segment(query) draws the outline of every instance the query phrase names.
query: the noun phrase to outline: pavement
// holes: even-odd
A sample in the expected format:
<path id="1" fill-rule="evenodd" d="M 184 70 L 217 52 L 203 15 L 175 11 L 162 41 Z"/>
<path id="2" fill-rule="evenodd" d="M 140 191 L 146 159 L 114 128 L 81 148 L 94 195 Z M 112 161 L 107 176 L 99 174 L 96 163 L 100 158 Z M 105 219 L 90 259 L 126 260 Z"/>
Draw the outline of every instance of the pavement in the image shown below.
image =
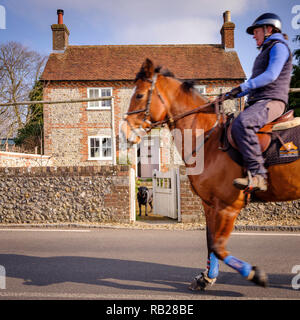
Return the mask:
<path id="1" fill-rule="evenodd" d="M 139 230 L 143 229 L 152 230 L 156 229 L 165 230 L 206 230 L 206 225 L 202 223 L 180 223 L 171 219 L 166 220 L 141 220 L 129 223 L 108 222 L 96 223 L 49 223 L 27 224 L 0 224 L 0 228 L 55 228 L 69 228 L 106 229 L 134 229 Z M 233 230 L 240 231 L 277 231 L 300 232 L 300 225 L 276 225 L 272 224 L 268 225 L 242 224 L 236 224 Z"/>

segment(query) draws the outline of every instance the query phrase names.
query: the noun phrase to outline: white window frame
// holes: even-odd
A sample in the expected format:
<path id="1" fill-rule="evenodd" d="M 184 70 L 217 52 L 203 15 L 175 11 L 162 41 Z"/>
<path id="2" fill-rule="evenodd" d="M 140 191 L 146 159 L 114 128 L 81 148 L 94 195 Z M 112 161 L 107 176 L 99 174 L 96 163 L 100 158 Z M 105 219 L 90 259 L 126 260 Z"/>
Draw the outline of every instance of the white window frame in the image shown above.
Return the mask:
<path id="1" fill-rule="evenodd" d="M 98 90 L 99 92 L 99 97 L 102 97 L 102 89 L 109 90 L 107 89 L 111 90 L 111 106 L 102 106 L 102 102 L 103 101 L 99 100 L 99 106 L 95 106 L 91 105 L 95 102 L 88 102 L 88 105 L 87 110 L 111 110 L 112 106 L 113 94 L 113 88 L 111 87 L 88 87 L 87 90 L 87 95 L 88 99 L 92 98 L 90 95 L 90 90 Z"/>
<path id="2" fill-rule="evenodd" d="M 206 95 L 206 85 L 194 85 L 194 87 L 200 94 L 205 95 Z M 198 89 L 203 89 L 203 92 L 202 92 Z"/>
<path id="3" fill-rule="evenodd" d="M 113 144 L 112 137 L 107 135 L 103 135 L 99 136 L 88 136 L 88 160 L 113 160 L 113 152 L 114 152 L 113 148 Z M 103 151 L 102 147 L 103 139 L 104 139 L 107 138 L 111 139 L 111 155 L 112 156 L 108 157 L 103 156 Z M 99 157 L 92 157 L 91 154 L 91 139 L 99 139 L 99 155 L 100 153 Z"/>

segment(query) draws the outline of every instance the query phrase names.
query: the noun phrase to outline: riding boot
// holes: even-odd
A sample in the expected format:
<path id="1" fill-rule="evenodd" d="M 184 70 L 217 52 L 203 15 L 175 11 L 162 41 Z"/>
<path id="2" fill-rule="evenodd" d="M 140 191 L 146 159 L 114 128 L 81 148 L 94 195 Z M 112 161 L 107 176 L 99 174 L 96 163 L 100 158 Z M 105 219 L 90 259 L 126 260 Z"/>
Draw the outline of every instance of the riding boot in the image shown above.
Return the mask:
<path id="1" fill-rule="evenodd" d="M 233 181 L 233 185 L 237 188 L 241 190 L 245 190 L 245 189 L 249 188 L 249 191 L 267 191 L 267 179 L 263 176 L 258 174 L 250 178 L 248 177 L 242 178 L 238 178 Z"/>

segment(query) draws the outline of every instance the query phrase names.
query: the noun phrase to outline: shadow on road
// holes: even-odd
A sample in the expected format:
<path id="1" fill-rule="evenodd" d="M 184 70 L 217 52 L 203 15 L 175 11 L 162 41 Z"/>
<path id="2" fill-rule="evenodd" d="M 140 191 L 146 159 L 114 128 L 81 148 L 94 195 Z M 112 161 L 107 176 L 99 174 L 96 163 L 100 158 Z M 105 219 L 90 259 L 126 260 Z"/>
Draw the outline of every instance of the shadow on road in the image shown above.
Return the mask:
<path id="1" fill-rule="evenodd" d="M 96 285 L 128 290 L 145 290 L 155 292 L 163 292 L 193 294 L 188 288 L 189 283 L 184 281 L 193 279 L 195 275 L 200 273 L 200 269 L 160 264 L 147 262 L 102 258 L 96 258 L 69 256 L 47 257 L 40 257 L 11 254 L 0 254 L 0 264 L 6 268 L 6 277 L 19 278 L 24 280 L 24 285 L 41 286 L 46 286 L 59 283 L 70 282 Z M 244 279 L 235 272 L 220 272 L 217 283 L 221 284 L 243 286 L 253 286 L 250 282 Z M 244 295 L 236 291 L 220 290 L 214 290 L 213 286 L 211 289 L 205 292 L 205 295 L 223 297 L 241 297 Z M 276 288 L 289 289 L 286 284 L 291 282 L 291 275 L 280 275 L 280 278 L 273 275 L 268 275 Z"/>

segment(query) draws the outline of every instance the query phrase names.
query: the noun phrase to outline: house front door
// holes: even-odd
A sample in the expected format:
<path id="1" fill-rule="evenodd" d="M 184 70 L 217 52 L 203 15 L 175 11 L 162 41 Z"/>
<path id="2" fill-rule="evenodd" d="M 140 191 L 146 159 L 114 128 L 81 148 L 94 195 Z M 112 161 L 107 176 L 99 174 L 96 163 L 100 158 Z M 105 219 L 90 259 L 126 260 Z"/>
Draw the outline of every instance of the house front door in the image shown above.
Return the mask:
<path id="1" fill-rule="evenodd" d="M 160 143 L 159 136 L 145 136 L 142 140 L 139 146 L 138 155 L 138 176 L 142 178 L 151 178 L 153 170 L 159 170 L 160 156 Z"/>

